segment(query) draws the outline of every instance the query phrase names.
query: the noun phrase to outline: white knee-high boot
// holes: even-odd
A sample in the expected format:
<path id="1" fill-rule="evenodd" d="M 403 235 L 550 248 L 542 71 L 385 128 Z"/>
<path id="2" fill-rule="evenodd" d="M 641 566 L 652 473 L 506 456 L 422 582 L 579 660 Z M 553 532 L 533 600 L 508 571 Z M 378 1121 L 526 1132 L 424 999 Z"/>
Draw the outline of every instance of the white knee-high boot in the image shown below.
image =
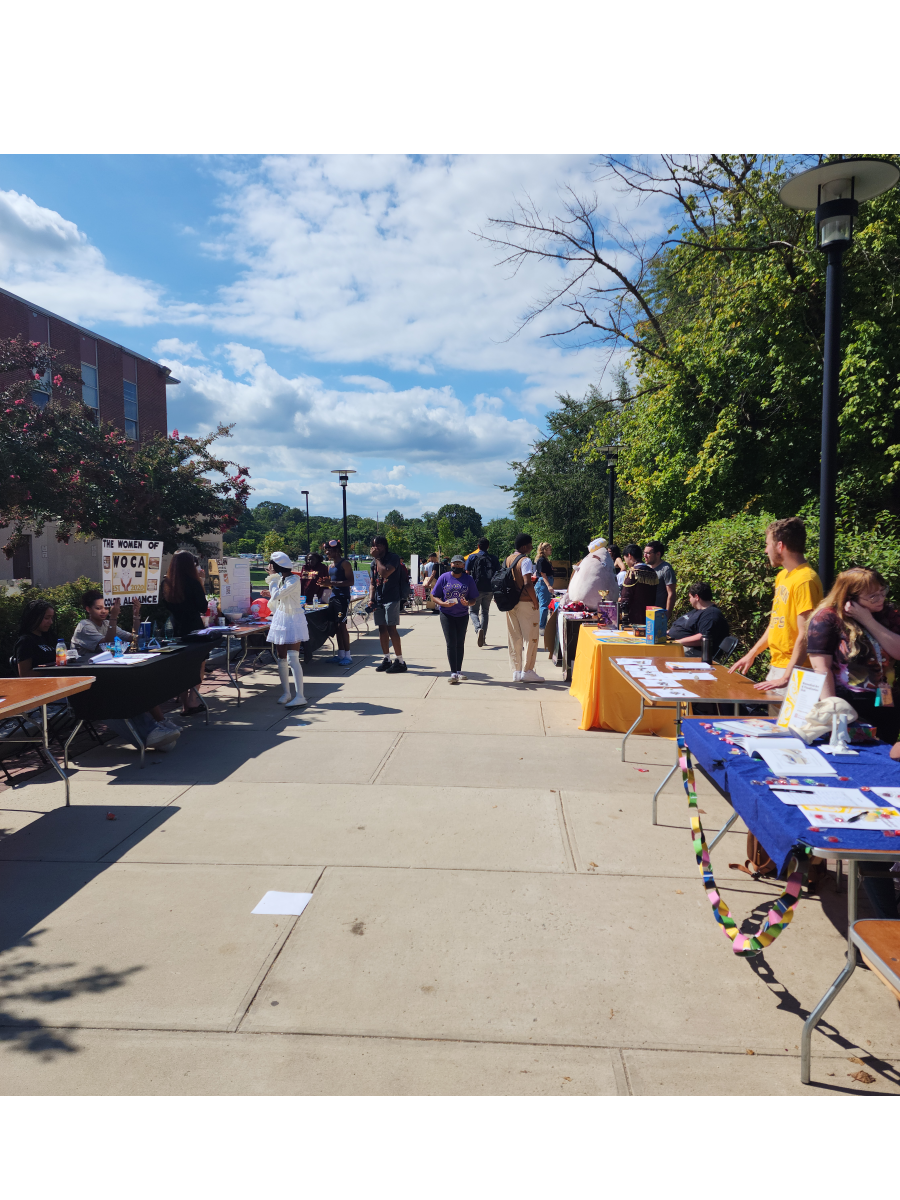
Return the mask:
<path id="1" fill-rule="evenodd" d="M 288 661 L 293 678 L 296 694 L 292 700 L 288 701 L 286 707 L 301 707 L 307 704 L 303 689 L 303 675 L 298 650 L 288 650 Z"/>
<path id="2" fill-rule="evenodd" d="M 278 670 L 283 690 L 281 696 L 278 697 L 278 703 L 285 704 L 291 699 L 290 684 L 289 665 L 287 659 L 283 659 L 279 657 L 277 661 Z"/>

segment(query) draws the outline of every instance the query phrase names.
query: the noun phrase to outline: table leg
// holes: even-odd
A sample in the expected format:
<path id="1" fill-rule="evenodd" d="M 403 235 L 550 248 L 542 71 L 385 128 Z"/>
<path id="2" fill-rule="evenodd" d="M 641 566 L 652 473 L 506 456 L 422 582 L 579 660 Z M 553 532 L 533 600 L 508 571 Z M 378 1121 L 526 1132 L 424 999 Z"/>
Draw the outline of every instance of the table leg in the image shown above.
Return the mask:
<path id="1" fill-rule="evenodd" d="M 657 801 L 658 797 L 672 776 L 679 769 L 679 764 L 676 762 L 663 781 L 659 786 L 654 793 L 652 803 L 652 824 L 657 826 Z"/>
<path id="2" fill-rule="evenodd" d="M 231 666 L 230 651 L 232 639 L 231 634 L 226 634 L 226 674 L 230 681 L 237 691 L 237 705 L 239 706 L 241 702 L 240 686 L 236 676 L 236 672 L 232 675 Z M 207 713 L 207 725 L 208 723 L 208 711 Z"/>
<path id="3" fill-rule="evenodd" d="M 839 857 L 836 859 L 835 872 L 835 889 L 838 894 L 842 890 L 843 876 L 843 862 Z"/>
<path id="4" fill-rule="evenodd" d="M 854 858 L 848 862 L 848 875 L 847 914 L 848 924 L 847 957 L 846 964 L 831 986 L 813 1010 L 804 1024 L 801 1036 L 801 1083 L 810 1084 L 811 1036 L 818 1021 L 839 993 L 854 971 L 856 964 L 856 948 L 850 937 L 850 932 L 857 916 L 858 863 Z"/>
<path id="5" fill-rule="evenodd" d="M 639 716 L 625 734 L 621 744 L 621 761 L 625 762 L 625 746 L 628 738 L 641 722 L 644 716 L 644 698 L 640 695 L 640 709 Z"/>
<path id="6" fill-rule="evenodd" d="M 708 845 L 708 852 L 711 853 L 713 849 L 719 841 L 724 835 L 733 825 L 737 821 L 739 814 L 735 811 L 728 820 L 717 833 L 713 839 Z"/>
<path id="7" fill-rule="evenodd" d="M 680 761 L 678 742 L 681 729 L 681 701 L 676 701 L 676 731 L 675 754 L 675 763 L 654 793 L 652 801 L 652 824 L 657 826 L 657 805 L 658 797 L 674 773 L 679 769 Z M 643 714 L 644 701 L 641 696 L 641 717 Z M 623 760 L 624 758 L 624 740 L 623 742 Z"/>
<path id="8" fill-rule="evenodd" d="M 140 767 L 143 769 L 145 765 L 144 759 L 145 755 L 145 745 L 141 738 L 138 735 L 133 725 L 129 719 L 125 719 L 124 722 L 130 731 L 140 750 Z"/>
<path id="9" fill-rule="evenodd" d="M 41 706 L 42 714 L 42 735 L 43 743 L 40 751 L 46 754 L 46 760 L 62 779 L 65 785 L 65 807 L 70 806 L 70 788 L 68 776 L 60 766 L 55 756 L 49 747 L 47 716 L 47 708 L 45 704 Z"/>
<path id="10" fill-rule="evenodd" d="M 79 731 L 83 724 L 83 720 L 78 720 L 72 732 L 64 745 L 64 769 L 68 771 L 68 752 L 69 746 Z"/>

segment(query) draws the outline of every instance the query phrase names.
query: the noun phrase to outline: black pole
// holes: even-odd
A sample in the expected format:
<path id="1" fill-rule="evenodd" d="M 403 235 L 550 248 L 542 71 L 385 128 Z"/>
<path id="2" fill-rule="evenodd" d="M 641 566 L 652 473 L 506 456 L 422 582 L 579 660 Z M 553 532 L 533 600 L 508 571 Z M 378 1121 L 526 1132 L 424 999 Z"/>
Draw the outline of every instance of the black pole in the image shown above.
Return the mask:
<path id="1" fill-rule="evenodd" d="M 307 535 L 307 557 L 311 552 L 310 520 L 308 492 L 305 497 L 306 501 L 306 513 Z"/>
<path id="2" fill-rule="evenodd" d="M 841 287 L 842 260 L 845 244 L 840 243 L 826 249 L 827 259 L 821 447 L 819 548 L 819 574 L 825 593 L 830 590 L 834 577 L 834 564 L 839 387 L 840 349 Z"/>
<path id="3" fill-rule="evenodd" d="M 346 556 L 348 552 L 347 509 L 347 481 L 346 477 L 341 480 L 343 500 L 343 551 Z"/>
<path id="4" fill-rule="evenodd" d="M 608 542 L 611 547 L 613 543 L 614 511 L 615 464 L 611 461 L 608 465 L 609 477 L 608 514 Z"/>

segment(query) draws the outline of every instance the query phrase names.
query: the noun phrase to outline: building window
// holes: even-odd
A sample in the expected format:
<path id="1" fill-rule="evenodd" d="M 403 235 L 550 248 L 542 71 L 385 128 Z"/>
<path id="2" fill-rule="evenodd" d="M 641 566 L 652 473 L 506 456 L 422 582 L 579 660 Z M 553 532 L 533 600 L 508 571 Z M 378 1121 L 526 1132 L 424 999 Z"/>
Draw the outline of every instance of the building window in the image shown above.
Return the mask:
<path id="1" fill-rule="evenodd" d="M 84 403 L 93 413 L 96 419 L 99 413 L 99 399 L 98 376 L 97 368 L 83 361 L 81 365 L 82 381 L 82 396 Z"/>
<path id="2" fill-rule="evenodd" d="M 50 399 L 51 381 L 51 370 L 48 368 L 43 375 L 40 380 L 35 382 L 35 387 L 31 394 L 31 399 L 39 408 L 43 409 Z"/>
<path id="3" fill-rule="evenodd" d="M 124 394 L 124 412 L 126 436 L 131 439 L 138 440 L 138 409 L 137 388 L 135 383 L 125 380 L 123 384 Z"/>

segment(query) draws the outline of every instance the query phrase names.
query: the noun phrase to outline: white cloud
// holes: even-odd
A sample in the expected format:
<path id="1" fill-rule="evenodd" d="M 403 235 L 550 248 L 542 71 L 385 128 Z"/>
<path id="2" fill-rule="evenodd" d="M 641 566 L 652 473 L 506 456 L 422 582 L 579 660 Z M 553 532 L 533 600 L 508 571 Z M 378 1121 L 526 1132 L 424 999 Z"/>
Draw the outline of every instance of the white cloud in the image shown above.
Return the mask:
<path id="1" fill-rule="evenodd" d="M 205 356 L 196 342 L 187 343 L 176 337 L 158 340 L 153 347 L 153 354 L 159 357 L 184 359 L 193 359 L 205 360 Z"/>
<path id="2" fill-rule="evenodd" d="M 347 375 L 341 377 L 342 382 L 375 391 L 392 391 L 392 384 L 384 380 L 377 377 L 366 375 Z"/>
<path id="3" fill-rule="evenodd" d="M 159 321 L 163 311 L 162 289 L 158 284 L 113 272 L 107 266 L 103 255 L 74 224 L 53 210 L 39 206 L 29 197 L 13 191 L 0 191 L 0 282 L 2 286 L 74 321 L 87 324 L 100 320 L 114 320 L 133 327 Z M 181 316 L 197 309 L 195 305 L 179 307 Z"/>

